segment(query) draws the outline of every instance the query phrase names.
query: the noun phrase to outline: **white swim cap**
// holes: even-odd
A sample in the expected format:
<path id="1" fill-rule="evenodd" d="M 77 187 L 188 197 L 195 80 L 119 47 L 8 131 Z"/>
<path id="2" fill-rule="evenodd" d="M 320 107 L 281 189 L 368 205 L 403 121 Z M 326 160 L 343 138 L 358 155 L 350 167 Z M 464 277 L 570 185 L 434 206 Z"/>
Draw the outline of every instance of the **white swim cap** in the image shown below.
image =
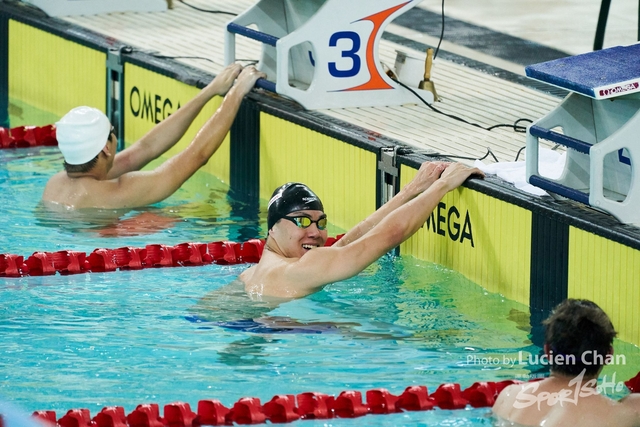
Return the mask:
<path id="1" fill-rule="evenodd" d="M 56 123 L 56 134 L 59 148 L 68 164 L 75 165 L 85 164 L 94 158 L 105 146 L 108 140 L 110 133 L 111 125 L 106 115 L 99 110 L 91 107 L 81 106 L 71 110 Z"/>

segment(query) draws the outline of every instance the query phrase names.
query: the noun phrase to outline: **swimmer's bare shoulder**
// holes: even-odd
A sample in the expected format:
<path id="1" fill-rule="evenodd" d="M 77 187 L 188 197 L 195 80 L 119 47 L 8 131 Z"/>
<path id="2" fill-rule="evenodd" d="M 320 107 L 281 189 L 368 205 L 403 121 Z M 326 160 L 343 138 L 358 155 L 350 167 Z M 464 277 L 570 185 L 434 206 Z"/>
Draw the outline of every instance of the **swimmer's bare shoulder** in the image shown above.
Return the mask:
<path id="1" fill-rule="evenodd" d="M 246 286 L 246 284 L 251 283 L 253 277 L 258 265 L 253 265 L 242 272 L 238 277 L 237 281 L 241 282 L 242 283 Z"/>
<path id="2" fill-rule="evenodd" d="M 625 402 L 628 397 L 619 402 L 602 395 L 593 395 L 579 400 L 578 405 L 571 404 L 567 405 L 558 404 L 549 406 L 546 397 L 539 410 L 537 403 L 537 399 L 525 408 L 516 409 L 515 404 L 518 402 L 525 406 L 527 401 L 522 393 L 531 398 L 537 395 L 530 389 L 532 382 L 507 386 L 499 395 L 492 409 L 499 422 L 498 426 L 536 426 L 544 424 L 545 427 L 560 427 L 568 425 L 578 425 L 582 427 L 640 427 L 640 396 Z"/>
<path id="3" fill-rule="evenodd" d="M 42 197 L 43 205 L 49 209 L 56 211 L 65 210 L 69 208 L 70 204 L 71 195 L 77 192 L 76 191 L 74 183 L 70 181 L 65 172 L 58 172 L 50 178 L 45 186 Z"/>
<path id="4" fill-rule="evenodd" d="M 514 408 L 514 404 L 516 400 L 517 395 L 522 389 L 522 384 L 514 384 L 509 386 L 502 390 L 495 402 L 492 409 L 493 413 L 500 417 L 504 419 L 509 419 L 511 411 L 509 410 Z"/>
<path id="5" fill-rule="evenodd" d="M 85 177 L 69 178 L 65 171 L 56 174 L 50 178 L 45 187 L 42 197 L 43 205 L 51 210 L 60 211 L 72 209 L 93 208 L 109 208 L 105 200 L 113 199 L 117 189 L 117 181 L 113 180 L 97 180 L 91 177 Z"/>
<path id="6" fill-rule="evenodd" d="M 244 291 L 250 295 L 268 295 L 277 297 L 281 296 L 280 291 L 286 291 L 286 286 L 283 282 L 282 275 L 278 267 L 268 263 L 262 263 L 250 267 L 239 275 L 237 280 L 243 284 Z M 274 286 L 274 278 L 279 274 L 280 276 L 279 285 L 278 287 Z"/>
<path id="7" fill-rule="evenodd" d="M 620 404 L 624 406 L 630 412 L 633 417 L 635 423 L 634 426 L 640 426 L 640 393 L 634 393 L 629 395 L 622 399 L 621 398 Z"/>
<path id="8" fill-rule="evenodd" d="M 260 263 L 249 268 L 239 275 L 238 279 L 244 283 L 246 292 L 251 295 L 260 295 L 266 297 L 289 299 L 299 298 L 308 295 L 308 292 L 303 292 L 297 284 L 288 280 L 287 268 L 294 267 L 299 258 L 284 258 L 270 252 L 264 250 Z"/>

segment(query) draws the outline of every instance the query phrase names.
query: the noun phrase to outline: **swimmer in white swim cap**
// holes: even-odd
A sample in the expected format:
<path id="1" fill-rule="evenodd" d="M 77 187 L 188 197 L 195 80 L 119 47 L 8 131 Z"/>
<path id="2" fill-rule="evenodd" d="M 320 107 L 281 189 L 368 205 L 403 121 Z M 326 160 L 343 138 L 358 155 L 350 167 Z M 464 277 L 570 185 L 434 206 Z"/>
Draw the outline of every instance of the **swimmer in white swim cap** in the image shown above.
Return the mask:
<path id="1" fill-rule="evenodd" d="M 158 202 L 173 194 L 181 185 L 209 160 L 225 139 L 244 97 L 254 86 L 257 79 L 267 76 L 252 66 L 243 68 L 238 64 L 232 64 L 226 68 L 194 98 L 158 124 L 138 141 L 117 154 L 117 140 L 111 123 L 100 110 L 85 106 L 72 109 L 56 124 L 57 139 L 64 158 L 64 171 L 51 177 L 44 190 L 42 198 L 46 207 L 56 210 L 64 209 L 97 208 L 112 209 L 140 207 Z M 189 146 L 153 170 L 141 171 L 143 167 L 169 150 L 180 140 L 204 106 L 216 95 L 225 97 L 220 107 L 199 131 Z"/>
<path id="2" fill-rule="evenodd" d="M 112 127 L 109 120 L 103 112 L 95 108 L 83 106 L 74 108 L 64 116 L 56 124 L 56 134 L 59 148 L 63 155 L 66 164 L 73 166 L 86 164 L 93 159 L 97 159 L 98 155 L 107 144 L 109 142 L 112 131 Z"/>

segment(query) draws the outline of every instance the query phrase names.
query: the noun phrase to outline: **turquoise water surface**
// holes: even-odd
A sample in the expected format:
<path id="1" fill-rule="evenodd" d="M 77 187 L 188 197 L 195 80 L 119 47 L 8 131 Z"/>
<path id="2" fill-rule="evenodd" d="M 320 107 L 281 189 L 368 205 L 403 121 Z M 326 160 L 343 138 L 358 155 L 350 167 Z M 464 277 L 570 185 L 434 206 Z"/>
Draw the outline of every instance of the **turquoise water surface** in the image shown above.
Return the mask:
<path id="1" fill-rule="evenodd" d="M 295 394 L 310 391 L 336 395 L 345 390 L 362 391 L 383 387 L 398 395 L 409 385 L 425 385 L 433 392 L 441 383 L 458 382 L 464 389 L 476 381 L 497 381 L 516 378 L 527 379 L 535 367 L 505 362 L 521 355 L 537 354 L 541 349 L 531 343 L 528 308 L 488 292 L 453 271 L 409 257 L 386 256 L 354 278 L 331 285 L 307 298 L 281 304 L 266 314 L 273 319 L 288 318 L 309 326 L 307 333 L 256 333 L 227 329 L 207 321 L 207 310 L 216 310 L 216 318 L 236 322 L 255 301 L 218 299 L 219 291 L 247 267 L 214 265 L 43 277 L 0 278 L 0 397 L 29 410 L 56 410 L 59 417 L 71 408 L 89 408 L 93 416 L 104 406 L 124 406 L 128 414 L 139 403 L 189 402 L 194 410 L 199 399 L 217 399 L 230 408 L 240 397 L 259 397 L 264 403 L 277 394 Z M 266 206 L 248 207 L 229 196 L 227 185 L 208 176 L 195 176 L 198 185 L 190 184 L 165 201 L 146 209 L 130 211 L 96 211 L 52 215 L 38 204 L 46 179 L 61 168 L 61 156 L 56 148 L 33 148 L 16 150 L 0 150 L 0 252 L 27 256 L 35 251 L 80 250 L 88 253 L 96 248 L 139 247 L 154 243 L 173 245 L 184 242 L 239 241 L 264 236 Z M 469 409 L 454 411 L 438 410 L 346 419 L 296 421 L 299 426 L 423 426 L 431 425 L 462 426 L 492 425 L 489 409 Z M 638 362 L 637 350 L 627 363 Z M 330 236 L 342 231 L 331 227 Z"/>
<path id="2" fill-rule="evenodd" d="M 337 332 L 317 334 L 256 334 L 190 321 L 201 298 L 232 281 L 246 266 L 215 265 L 44 277 L 0 278 L 0 335 L 1 396 L 29 410 L 54 409 L 60 414 L 71 408 L 87 407 L 94 413 L 107 405 L 123 405 L 129 412 L 139 403 L 185 401 L 195 406 L 200 399 L 217 398 L 229 407 L 240 397 L 250 396 L 268 400 L 274 395 L 315 391 L 335 395 L 344 390 L 365 391 L 382 386 L 399 395 L 408 385 L 426 385 L 433 391 L 442 382 L 459 382 L 465 387 L 480 379 L 492 380 L 510 378 L 527 370 L 469 365 L 466 358 L 469 353 L 508 353 L 531 346 L 517 322 L 506 320 L 512 311 L 525 309 L 485 291 L 454 272 L 410 258 L 385 258 L 352 280 L 330 285 L 316 295 L 280 305 L 268 315 L 295 318 L 298 322 L 341 325 Z M 54 216 L 39 207 L 40 191 L 49 176 L 59 168 L 60 156 L 54 147 L 0 151 L 0 203 L 7 213 L 0 218 L 0 252 L 29 256 L 33 251 L 79 250 L 87 252 L 99 247 L 143 246 L 152 242 L 172 245 L 188 241 L 244 240 L 263 235 L 264 216 L 261 208 L 251 219 L 236 216 L 225 185 L 212 179 L 205 193 L 183 190 L 153 208 L 129 212 L 95 212 L 97 219 L 90 216 Z M 395 425 L 426 419 L 448 419 L 447 410 L 372 418 Z M 456 411 L 454 419 L 483 424 L 488 410 Z M 238 320 L 237 307 L 222 305 L 230 320 Z M 348 422 L 363 426 L 374 421 L 364 419 L 335 421 L 330 423 Z M 134 220 L 147 214 L 151 220 Z M 474 311 L 464 315 L 466 306 Z M 119 226 L 130 219 L 129 227 Z"/>

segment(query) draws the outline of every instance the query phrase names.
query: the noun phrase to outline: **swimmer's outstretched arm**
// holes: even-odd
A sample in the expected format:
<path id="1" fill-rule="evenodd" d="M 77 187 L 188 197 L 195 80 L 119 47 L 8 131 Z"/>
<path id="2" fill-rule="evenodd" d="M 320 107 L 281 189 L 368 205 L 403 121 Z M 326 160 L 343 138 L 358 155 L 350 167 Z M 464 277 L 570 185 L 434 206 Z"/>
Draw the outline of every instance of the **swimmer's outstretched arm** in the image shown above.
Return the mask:
<path id="1" fill-rule="evenodd" d="M 357 240 L 371 230 L 384 218 L 396 209 L 408 202 L 429 188 L 440 176 L 449 164 L 444 162 L 424 162 L 413 180 L 400 190 L 401 191 L 385 204 L 345 234 L 339 241 L 333 245 L 337 247 L 344 246 Z"/>
<path id="2" fill-rule="evenodd" d="M 191 143 L 186 148 L 163 163 L 152 171 L 133 171 L 122 175 L 116 179 L 102 181 L 99 195 L 93 206 L 98 206 L 104 208 L 131 208 L 151 204 L 163 200 L 172 194 L 190 177 L 201 167 L 205 164 L 222 143 L 234 120 L 244 97 L 254 86 L 258 78 L 265 77 L 264 73 L 259 72 L 254 66 L 244 68 L 225 97 L 220 107 L 199 131 Z"/>
<path id="3" fill-rule="evenodd" d="M 154 127 L 138 141 L 126 149 L 116 155 L 113 166 L 108 175 L 108 179 L 116 178 L 125 173 L 139 170 L 174 146 L 182 137 L 203 108 L 213 97 L 218 95 L 223 96 L 228 92 L 243 67 L 238 64 L 231 64 L 224 69 L 204 88 L 192 99 Z"/>
<path id="4" fill-rule="evenodd" d="M 485 176 L 478 168 L 470 168 L 460 163 L 453 163 L 446 168 L 439 179 L 411 200 L 398 207 L 379 221 L 373 228 L 358 239 L 346 245 L 317 248 L 312 250 L 285 268 L 286 283 L 296 283 L 290 297 L 301 297 L 317 291 L 327 284 L 346 279 L 359 273 L 376 260 L 411 236 L 421 227 L 445 194 L 458 187 L 471 175 Z"/>

